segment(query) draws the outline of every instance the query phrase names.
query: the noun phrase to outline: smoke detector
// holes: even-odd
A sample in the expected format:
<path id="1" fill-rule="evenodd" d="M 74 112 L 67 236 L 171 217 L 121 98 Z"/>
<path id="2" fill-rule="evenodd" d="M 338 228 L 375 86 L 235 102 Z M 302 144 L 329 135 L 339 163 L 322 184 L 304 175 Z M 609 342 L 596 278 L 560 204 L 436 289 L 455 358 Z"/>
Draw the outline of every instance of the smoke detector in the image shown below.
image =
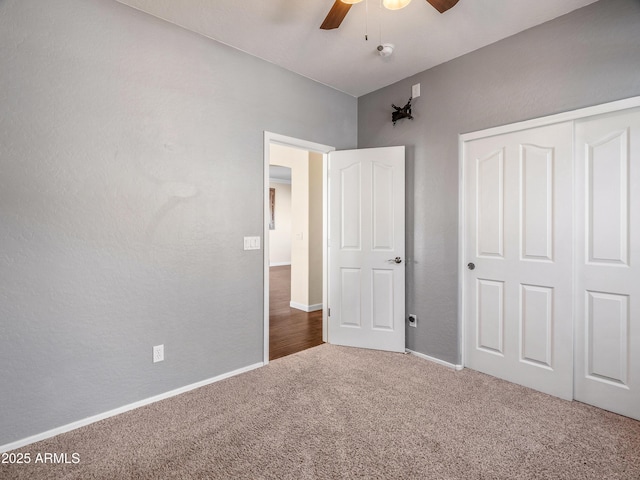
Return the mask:
<path id="1" fill-rule="evenodd" d="M 378 54 L 383 57 L 387 57 L 393 55 L 394 45 L 389 43 L 385 43 L 380 45 L 377 47 Z"/>

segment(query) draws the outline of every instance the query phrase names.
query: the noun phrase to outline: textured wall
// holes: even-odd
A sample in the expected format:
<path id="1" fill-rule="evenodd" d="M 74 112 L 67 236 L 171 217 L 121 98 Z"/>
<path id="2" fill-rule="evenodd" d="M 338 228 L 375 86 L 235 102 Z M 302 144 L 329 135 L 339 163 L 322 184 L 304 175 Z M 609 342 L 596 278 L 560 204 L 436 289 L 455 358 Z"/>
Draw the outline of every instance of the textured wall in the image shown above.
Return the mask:
<path id="1" fill-rule="evenodd" d="M 636 0 L 602 0 L 594 4 L 359 98 L 358 105 L 358 148 L 395 145 L 407 145 L 407 313 L 418 314 L 418 328 L 407 328 L 407 348 L 454 363 L 459 361 L 457 305 L 458 281 L 458 134 L 625 98 L 640 95 L 640 2 Z M 422 96 L 413 102 L 414 121 L 405 120 L 392 127 L 390 104 L 403 105 L 411 95 L 411 85 L 421 83 Z"/>
<path id="2" fill-rule="evenodd" d="M 263 233 L 263 130 L 343 148 L 356 145 L 357 103 L 356 99 L 110 0 L 1 0 L 0 5 L 0 379 L 0 445 L 263 360 L 263 251 L 243 251 L 243 236 Z M 151 361 L 152 345 L 165 344 L 165 362 L 153 365 Z"/>

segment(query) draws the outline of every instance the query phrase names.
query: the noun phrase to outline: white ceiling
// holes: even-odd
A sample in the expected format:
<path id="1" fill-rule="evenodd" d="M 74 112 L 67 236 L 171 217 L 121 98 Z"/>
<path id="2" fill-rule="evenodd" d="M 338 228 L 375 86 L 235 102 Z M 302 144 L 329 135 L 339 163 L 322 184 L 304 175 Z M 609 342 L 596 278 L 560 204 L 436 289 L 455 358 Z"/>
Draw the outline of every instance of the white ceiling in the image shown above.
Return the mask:
<path id="1" fill-rule="evenodd" d="M 379 0 L 367 0 L 353 6 L 339 29 L 326 31 L 318 29 L 335 0 L 117 0 L 123 3 L 271 62 L 292 71 L 357 97 L 378 89 L 479 48 L 592 3 L 597 0 L 462 0 L 445 14 L 440 14 L 424 0 L 413 0 L 409 6 L 399 11 L 381 10 Z M 392 57 L 380 58 L 375 48 L 382 42 L 396 45 Z M 369 40 L 365 42 L 365 33 L 368 29 Z"/>

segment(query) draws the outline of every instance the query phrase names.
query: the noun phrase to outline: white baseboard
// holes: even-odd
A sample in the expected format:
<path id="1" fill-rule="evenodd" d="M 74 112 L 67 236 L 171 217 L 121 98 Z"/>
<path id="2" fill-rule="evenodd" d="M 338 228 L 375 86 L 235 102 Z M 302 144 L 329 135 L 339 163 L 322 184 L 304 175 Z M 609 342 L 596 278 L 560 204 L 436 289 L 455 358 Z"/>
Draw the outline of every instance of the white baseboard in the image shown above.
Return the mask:
<path id="1" fill-rule="evenodd" d="M 291 264 L 291 262 L 273 262 L 269 264 L 269 267 L 286 266 L 290 266 Z"/>
<path id="2" fill-rule="evenodd" d="M 263 366 L 265 364 L 261 362 L 251 365 L 192 384 L 142 400 L 99 414 L 65 425 L 7 444 L 0 446 L 0 453 L 6 452 L 74 430 L 119 414 L 181 394 L 197 388 L 205 386 L 233 376 L 241 374 Z"/>
<path id="3" fill-rule="evenodd" d="M 291 301 L 290 303 L 290 307 L 293 308 L 307 312 L 311 312 L 321 310 L 323 309 L 323 304 L 318 304 L 308 305 L 300 304 L 296 302 Z"/>
<path id="4" fill-rule="evenodd" d="M 406 352 L 416 356 L 423 359 L 433 362 L 458 371 L 462 370 L 465 367 L 462 365 L 458 365 L 447 362 L 418 352 L 413 351 L 409 349 L 406 349 Z"/>

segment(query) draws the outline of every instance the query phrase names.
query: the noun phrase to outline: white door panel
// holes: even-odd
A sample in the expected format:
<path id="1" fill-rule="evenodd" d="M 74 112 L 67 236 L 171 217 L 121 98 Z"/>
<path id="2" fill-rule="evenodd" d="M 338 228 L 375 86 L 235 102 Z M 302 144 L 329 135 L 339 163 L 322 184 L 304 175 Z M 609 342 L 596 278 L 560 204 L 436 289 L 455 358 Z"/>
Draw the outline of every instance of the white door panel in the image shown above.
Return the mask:
<path id="1" fill-rule="evenodd" d="M 575 399 L 640 420 L 640 268 L 638 264 L 640 256 L 640 109 L 637 108 L 576 121 L 577 190 L 576 223 L 578 241 L 576 247 L 576 358 Z"/>
<path id="2" fill-rule="evenodd" d="M 559 124 L 470 141 L 465 144 L 464 160 L 465 178 L 465 262 L 476 266 L 466 271 L 465 286 L 465 364 L 471 368 L 564 398 L 571 399 L 573 394 L 572 304 L 572 123 Z"/>
<path id="3" fill-rule="evenodd" d="M 405 303 L 404 231 L 405 227 L 404 208 L 404 147 L 382 148 L 332 152 L 329 156 L 329 300 L 330 309 L 328 341 L 335 344 L 401 352 L 405 350 Z M 401 259 L 400 264 L 393 261 L 397 257 Z"/>

